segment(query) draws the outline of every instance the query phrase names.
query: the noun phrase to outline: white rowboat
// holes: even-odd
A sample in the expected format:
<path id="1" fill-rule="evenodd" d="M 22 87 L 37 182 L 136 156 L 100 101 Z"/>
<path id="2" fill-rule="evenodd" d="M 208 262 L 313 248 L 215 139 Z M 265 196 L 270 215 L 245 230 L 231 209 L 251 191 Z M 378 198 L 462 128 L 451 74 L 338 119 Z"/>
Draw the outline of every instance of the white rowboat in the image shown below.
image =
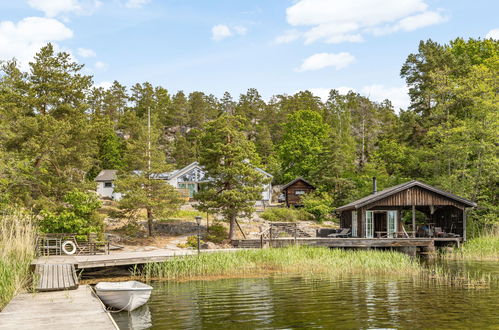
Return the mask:
<path id="1" fill-rule="evenodd" d="M 131 311 L 147 303 L 152 291 L 153 287 L 137 281 L 127 281 L 125 282 L 99 282 L 95 287 L 97 294 L 106 306 L 119 310 Z"/>

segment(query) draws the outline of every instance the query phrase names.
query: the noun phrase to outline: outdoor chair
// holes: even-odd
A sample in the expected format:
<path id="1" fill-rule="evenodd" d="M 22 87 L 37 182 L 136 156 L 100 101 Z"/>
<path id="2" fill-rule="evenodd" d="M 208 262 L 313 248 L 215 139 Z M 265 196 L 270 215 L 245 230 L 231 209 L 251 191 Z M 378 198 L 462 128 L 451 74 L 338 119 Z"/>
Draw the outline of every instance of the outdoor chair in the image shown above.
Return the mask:
<path id="1" fill-rule="evenodd" d="M 446 237 L 447 235 L 448 234 L 444 232 L 441 227 L 435 227 L 434 230 L 434 236 L 437 237 Z"/>
<path id="2" fill-rule="evenodd" d="M 328 237 L 335 238 L 347 238 L 349 236 L 350 232 L 350 228 L 344 228 L 338 233 L 329 234 Z"/>

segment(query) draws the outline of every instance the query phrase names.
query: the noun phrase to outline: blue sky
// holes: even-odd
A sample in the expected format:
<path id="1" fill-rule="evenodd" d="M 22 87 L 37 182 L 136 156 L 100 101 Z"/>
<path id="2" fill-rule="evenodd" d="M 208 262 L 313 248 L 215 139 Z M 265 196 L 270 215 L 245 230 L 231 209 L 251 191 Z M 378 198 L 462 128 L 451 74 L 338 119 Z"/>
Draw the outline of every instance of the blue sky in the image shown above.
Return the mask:
<path id="1" fill-rule="evenodd" d="M 266 100 L 274 94 L 288 93 L 308 89 L 320 96 L 325 96 L 330 88 L 338 88 L 342 91 L 353 89 L 376 100 L 391 99 L 396 107 L 406 107 L 408 99 L 404 82 L 399 76 L 400 67 L 409 53 L 416 51 L 420 40 L 432 39 L 444 43 L 457 37 L 499 37 L 499 1 L 363 0 L 162 0 L 0 0 L 0 59 L 18 58 L 24 69 L 38 48 L 47 42 L 53 42 L 58 49 L 70 52 L 77 61 L 86 65 L 86 73 L 93 74 L 95 83 L 104 86 L 115 80 L 129 86 L 135 83 L 148 81 L 156 85 L 161 85 L 172 92 L 199 90 L 219 97 L 228 90 L 236 99 L 249 88 L 257 88 Z"/>

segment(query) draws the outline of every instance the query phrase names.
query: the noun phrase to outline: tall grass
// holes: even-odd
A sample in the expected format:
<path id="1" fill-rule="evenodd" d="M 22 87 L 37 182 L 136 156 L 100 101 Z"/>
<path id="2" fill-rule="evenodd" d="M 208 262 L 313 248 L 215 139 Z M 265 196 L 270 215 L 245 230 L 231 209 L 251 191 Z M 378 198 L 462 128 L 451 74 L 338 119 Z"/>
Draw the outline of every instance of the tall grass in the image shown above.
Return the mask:
<path id="1" fill-rule="evenodd" d="M 0 310 L 11 300 L 14 295 L 25 289 L 29 282 L 29 270 L 30 264 L 35 254 L 35 248 L 36 230 L 32 216 L 26 212 L 20 211 L 14 211 L 7 215 L 0 215 Z"/>
<path id="2" fill-rule="evenodd" d="M 204 253 L 200 255 L 173 259 L 162 263 L 147 263 L 141 270 L 136 270 L 134 275 L 138 275 L 147 280 L 152 279 L 184 280 L 211 277 L 242 277 L 281 273 L 301 275 L 386 275 L 391 274 L 414 275 L 419 274 L 423 268 L 417 262 L 406 255 L 397 252 L 381 251 L 348 251 L 337 249 L 332 250 L 327 248 L 309 247 L 290 247 L 284 248 L 249 250 L 244 250 L 233 252 Z"/>
<path id="3" fill-rule="evenodd" d="M 459 248 L 454 249 L 450 252 L 443 254 L 445 258 L 453 259 L 468 260 L 478 260 L 499 261 L 499 233 L 489 233 L 483 236 L 474 238 L 466 242 Z"/>

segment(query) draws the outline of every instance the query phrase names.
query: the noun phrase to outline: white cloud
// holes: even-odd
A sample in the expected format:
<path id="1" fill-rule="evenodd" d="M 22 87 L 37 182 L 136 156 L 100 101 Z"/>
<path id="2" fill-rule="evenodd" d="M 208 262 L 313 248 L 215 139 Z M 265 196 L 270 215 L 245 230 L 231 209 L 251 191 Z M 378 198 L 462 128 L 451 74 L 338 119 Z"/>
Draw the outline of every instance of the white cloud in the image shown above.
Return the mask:
<path id="1" fill-rule="evenodd" d="M 75 13 L 81 15 L 87 15 L 91 13 L 102 5 L 102 2 L 99 0 L 28 0 L 28 4 L 33 8 L 44 12 L 47 17 L 57 17 L 66 14 Z M 68 18 L 63 18 L 66 20 Z"/>
<path id="2" fill-rule="evenodd" d="M 487 39 L 491 38 L 497 40 L 499 40 L 499 28 L 495 28 L 497 29 L 493 29 L 488 32 L 485 37 Z"/>
<path id="3" fill-rule="evenodd" d="M 238 25 L 231 27 L 227 25 L 222 24 L 218 24 L 218 25 L 213 26 L 211 31 L 212 33 L 212 39 L 216 41 L 219 41 L 228 37 L 230 37 L 236 35 L 245 35 L 247 32 L 247 28 L 243 26 Z"/>
<path id="4" fill-rule="evenodd" d="M 140 8 L 142 7 L 150 2 L 150 0 L 128 0 L 125 4 L 126 7 L 129 8 Z"/>
<path id="5" fill-rule="evenodd" d="M 387 87 L 383 85 L 377 84 L 372 84 L 374 85 L 365 86 L 361 89 L 361 93 L 366 96 L 375 101 L 381 102 L 387 99 L 391 101 L 396 111 L 400 108 L 405 109 L 410 105 L 410 99 L 408 93 L 408 89 L 405 85 L 398 87 Z"/>
<path id="6" fill-rule="evenodd" d="M 350 64 L 355 60 L 354 56 L 346 52 L 336 53 L 321 53 L 315 54 L 305 59 L 301 65 L 296 71 L 300 72 L 307 71 L 317 70 L 322 69 L 328 67 L 333 67 L 337 70 L 344 68 Z"/>
<path id="7" fill-rule="evenodd" d="M 321 40 L 327 43 L 354 42 L 359 42 L 363 40 L 363 34 L 367 33 L 384 34 L 401 30 L 410 31 L 423 27 L 444 22 L 448 19 L 436 11 L 429 10 L 425 0 L 352 0 L 348 1 L 340 0 L 299 0 L 286 10 L 288 23 L 295 27 L 303 27 L 308 28 L 303 34 L 306 44 Z M 281 38 L 280 41 L 295 40 L 291 38 Z"/>
<path id="8" fill-rule="evenodd" d="M 54 17 L 60 15 L 58 14 L 73 12 L 81 10 L 81 6 L 77 0 L 28 0 L 28 4 L 33 8 L 44 12 L 46 16 L 50 17 Z"/>
<path id="9" fill-rule="evenodd" d="M 92 49 L 82 48 L 78 48 L 77 51 L 78 55 L 81 57 L 85 58 L 92 57 L 96 57 L 96 53 Z"/>
<path id="10" fill-rule="evenodd" d="M 247 33 L 247 29 L 246 27 L 237 25 L 238 26 L 234 26 L 233 29 L 234 30 L 236 34 L 243 35 L 245 35 Z"/>
<path id="11" fill-rule="evenodd" d="M 216 41 L 219 41 L 225 38 L 232 36 L 232 31 L 231 33 L 229 26 L 220 24 L 218 25 L 213 26 L 211 31 L 212 33 L 212 39 Z"/>
<path id="12" fill-rule="evenodd" d="M 288 43 L 297 40 L 299 37 L 300 39 L 301 34 L 299 31 L 295 30 L 288 30 L 283 34 L 275 38 L 274 42 L 275 44 L 279 44 Z"/>
<path id="13" fill-rule="evenodd" d="M 113 85 L 113 83 L 108 81 L 102 81 L 99 83 L 95 84 L 95 87 L 99 88 L 108 89 Z"/>
<path id="14" fill-rule="evenodd" d="M 16 23 L 11 21 L 0 21 L 0 59 L 7 60 L 15 57 L 20 64 L 22 69 L 27 69 L 29 60 L 31 61 L 35 53 L 39 51 L 41 47 L 45 46 L 49 42 L 60 41 L 68 39 L 73 37 L 73 32 L 61 22 L 53 18 L 35 17 L 27 17 Z M 58 48 L 57 44 L 53 45 Z"/>
<path id="15" fill-rule="evenodd" d="M 106 63 L 101 61 L 97 61 L 95 64 L 95 68 L 101 70 L 105 69 L 107 68 L 107 64 Z"/>

